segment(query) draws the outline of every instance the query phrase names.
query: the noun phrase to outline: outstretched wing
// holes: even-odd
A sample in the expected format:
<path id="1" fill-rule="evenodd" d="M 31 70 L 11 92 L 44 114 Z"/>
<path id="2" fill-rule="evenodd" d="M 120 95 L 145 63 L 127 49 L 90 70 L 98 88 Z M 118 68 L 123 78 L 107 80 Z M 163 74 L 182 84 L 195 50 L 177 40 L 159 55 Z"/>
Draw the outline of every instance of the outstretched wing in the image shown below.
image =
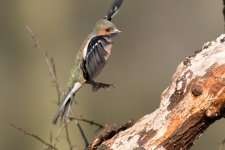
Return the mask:
<path id="1" fill-rule="evenodd" d="M 106 40 L 109 38 L 109 34 L 108 36 L 97 36 L 93 38 L 92 38 L 87 47 L 86 54 L 84 58 L 84 66 L 83 70 L 84 72 L 84 76 L 86 76 L 86 78 L 93 79 L 97 76 L 105 65 L 109 55 L 110 55 L 110 52 L 106 50 L 108 49 L 106 48 L 111 48 L 112 43 Z"/>
<path id="2" fill-rule="evenodd" d="M 123 1 L 124 0 L 114 0 L 114 2 L 111 7 L 111 8 L 108 12 L 104 19 L 106 19 L 110 21 L 111 21 L 111 20 L 113 17 L 118 11 Z"/>

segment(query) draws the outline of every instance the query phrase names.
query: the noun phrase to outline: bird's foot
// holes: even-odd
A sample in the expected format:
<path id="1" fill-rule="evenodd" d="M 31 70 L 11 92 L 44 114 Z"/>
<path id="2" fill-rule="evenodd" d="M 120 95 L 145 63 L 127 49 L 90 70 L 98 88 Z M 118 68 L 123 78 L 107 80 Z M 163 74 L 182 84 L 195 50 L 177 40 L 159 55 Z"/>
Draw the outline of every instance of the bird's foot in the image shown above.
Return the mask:
<path id="1" fill-rule="evenodd" d="M 101 88 L 107 89 L 108 90 L 112 90 L 110 89 L 116 87 L 114 86 L 116 85 L 103 83 L 95 82 L 96 83 L 92 84 L 92 90 L 95 92 Z"/>

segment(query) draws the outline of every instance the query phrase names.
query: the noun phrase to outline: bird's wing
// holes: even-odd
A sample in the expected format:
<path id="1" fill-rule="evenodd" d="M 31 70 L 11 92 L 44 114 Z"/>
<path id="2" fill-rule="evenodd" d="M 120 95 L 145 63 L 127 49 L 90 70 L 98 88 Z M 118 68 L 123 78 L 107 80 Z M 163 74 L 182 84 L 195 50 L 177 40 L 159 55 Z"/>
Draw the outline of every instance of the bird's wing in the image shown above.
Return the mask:
<path id="1" fill-rule="evenodd" d="M 123 1 L 124 0 L 114 0 L 114 2 L 111 7 L 111 9 L 110 9 L 105 17 L 105 19 L 109 20 L 110 22 L 111 20 L 118 11 Z"/>
<path id="2" fill-rule="evenodd" d="M 107 58 L 110 54 L 108 53 L 106 49 L 107 47 L 112 45 L 112 43 L 106 40 L 112 35 L 107 35 L 105 36 L 97 36 L 92 38 L 88 44 L 86 52 L 86 54 L 83 59 L 84 62 L 82 63 L 84 64 L 83 67 L 84 67 L 83 70 L 85 76 L 90 79 L 94 79 L 100 72 L 105 65 L 107 60 Z"/>

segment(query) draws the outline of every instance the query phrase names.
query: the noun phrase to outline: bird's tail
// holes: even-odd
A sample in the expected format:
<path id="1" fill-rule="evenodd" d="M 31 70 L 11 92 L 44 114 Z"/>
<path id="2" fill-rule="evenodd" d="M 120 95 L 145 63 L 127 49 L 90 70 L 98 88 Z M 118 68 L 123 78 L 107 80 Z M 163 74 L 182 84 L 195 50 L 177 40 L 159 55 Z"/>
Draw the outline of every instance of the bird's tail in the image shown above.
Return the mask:
<path id="1" fill-rule="evenodd" d="M 79 82 L 75 82 L 73 86 L 70 88 L 69 88 L 67 92 L 64 96 L 64 97 L 61 102 L 53 118 L 53 124 L 56 124 L 59 117 L 62 112 L 62 122 L 65 122 L 66 118 L 67 117 L 70 110 L 71 104 L 72 106 L 73 97 L 74 97 L 76 92 L 82 87 L 82 84 Z"/>
<path id="2" fill-rule="evenodd" d="M 118 11 L 122 4 L 123 0 L 114 0 L 114 2 L 111 7 L 111 8 L 108 12 L 106 16 L 103 18 L 106 19 L 110 21 L 111 21 L 114 16 Z"/>

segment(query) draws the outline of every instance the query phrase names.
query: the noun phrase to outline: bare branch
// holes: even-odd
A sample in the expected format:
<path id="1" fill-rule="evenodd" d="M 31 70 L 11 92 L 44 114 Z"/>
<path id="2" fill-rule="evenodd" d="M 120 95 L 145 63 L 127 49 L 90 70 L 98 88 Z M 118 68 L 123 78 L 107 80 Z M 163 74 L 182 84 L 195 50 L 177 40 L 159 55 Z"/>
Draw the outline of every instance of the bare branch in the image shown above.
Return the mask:
<path id="1" fill-rule="evenodd" d="M 78 121 L 75 120 L 75 124 L 76 124 L 78 128 L 85 143 L 85 148 L 87 148 L 89 144 L 89 143 L 83 130 L 81 126 Z"/>
<path id="2" fill-rule="evenodd" d="M 74 120 L 81 121 L 87 123 L 91 125 L 94 125 L 98 127 L 97 131 L 98 130 L 105 128 L 105 126 L 92 120 L 90 120 L 86 119 L 81 116 L 77 116 L 73 115 L 74 116 L 70 116 L 69 118 L 71 121 Z"/>
<path id="3" fill-rule="evenodd" d="M 52 56 L 50 60 L 46 52 L 44 52 L 44 51 L 40 45 L 38 39 L 37 40 L 36 35 L 29 26 L 26 26 L 26 30 L 30 35 L 34 43 L 34 46 L 37 48 L 41 55 L 44 61 L 47 65 L 52 79 L 52 83 L 53 82 L 57 92 L 58 99 L 58 103 L 59 105 L 61 94 L 62 96 L 62 91 L 59 85 L 57 78 L 55 66 Z"/>
<path id="4" fill-rule="evenodd" d="M 121 126 L 120 125 L 118 128 L 116 124 L 111 124 L 107 126 L 106 127 L 103 131 L 103 132 L 99 134 L 99 135 L 94 138 L 94 139 L 90 144 L 87 149 L 88 150 L 94 150 L 103 142 L 111 138 L 115 135 L 122 131 L 123 131 L 131 127 L 132 125 L 133 127 L 133 120 L 130 120 L 128 121 L 124 124 Z"/>
<path id="5" fill-rule="evenodd" d="M 66 122 L 65 124 L 66 138 L 67 142 L 70 148 L 70 150 L 73 150 L 73 146 L 70 139 L 68 128 L 68 124 Z"/>
<path id="6" fill-rule="evenodd" d="M 19 131 L 25 134 L 26 135 L 30 136 L 36 139 L 45 145 L 49 148 L 51 149 L 58 150 L 56 147 L 49 143 L 45 141 L 38 136 L 26 130 L 19 127 L 14 124 L 11 123 L 10 125 Z"/>
<path id="7" fill-rule="evenodd" d="M 79 123 L 78 120 L 73 120 L 69 119 L 69 122 L 75 121 L 75 123 L 77 126 L 84 141 L 85 145 L 85 149 L 88 147 L 89 143 L 83 130 L 83 129 Z M 74 116 L 75 116 L 73 110 L 71 110 L 71 115 Z"/>

